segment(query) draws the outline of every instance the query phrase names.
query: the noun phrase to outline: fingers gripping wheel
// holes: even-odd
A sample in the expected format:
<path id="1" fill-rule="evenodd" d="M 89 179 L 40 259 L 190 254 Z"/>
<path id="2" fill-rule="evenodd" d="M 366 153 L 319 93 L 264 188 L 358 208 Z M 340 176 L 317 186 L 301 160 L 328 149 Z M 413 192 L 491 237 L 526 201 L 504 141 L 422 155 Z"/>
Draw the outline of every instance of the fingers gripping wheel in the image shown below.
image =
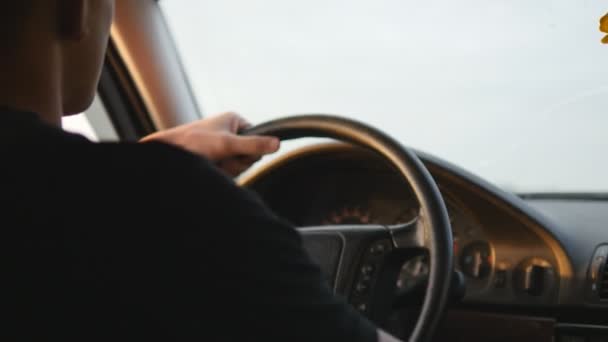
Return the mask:
<path id="1" fill-rule="evenodd" d="M 244 134 L 275 136 L 283 140 L 310 137 L 330 138 L 354 144 L 371 150 L 388 160 L 409 184 L 420 205 L 419 217 L 414 221 L 398 227 L 366 227 L 370 234 L 388 230 L 390 248 L 396 251 L 402 251 L 427 249 L 429 259 L 429 275 L 425 298 L 416 324 L 410 336 L 409 341 L 429 341 L 439 321 L 448 298 L 448 293 L 453 270 L 452 236 L 450 223 L 445 204 L 437 186 L 427 169 L 413 152 L 386 134 L 366 124 L 349 119 L 326 115 L 303 115 L 271 121 L 247 130 Z M 348 248 L 349 240 L 349 232 L 356 232 L 357 236 L 361 236 L 361 227 L 330 226 L 305 229 L 301 230 L 304 236 L 308 234 L 338 232 L 343 236 L 348 236 L 345 240 Z M 354 253 L 345 253 L 357 260 L 343 260 L 343 262 L 360 265 L 361 261 L 360 252 L 355 258 Z M 353 284 L 354 292 L 358 284 Z M 381 287 L 373 291 L 383 291 Z"/>

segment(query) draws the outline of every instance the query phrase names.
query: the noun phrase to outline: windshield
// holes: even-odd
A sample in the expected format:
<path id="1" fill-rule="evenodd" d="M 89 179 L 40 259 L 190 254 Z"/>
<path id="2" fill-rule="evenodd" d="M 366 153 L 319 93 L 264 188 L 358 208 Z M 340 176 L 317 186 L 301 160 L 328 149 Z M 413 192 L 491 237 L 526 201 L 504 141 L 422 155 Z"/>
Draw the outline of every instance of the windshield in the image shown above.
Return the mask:
<path id="1" fill-rule="evenodd" d="M 264 0 L 163 0 L 161 4 L 201 108 L 206 115 L 229 110 L 236 110 L 255 123 L 289 114 L 329 113 L 352 117 L 371 124 L 394 136 L 407 145 L 440 157 L 464 168 L 509 191 L 518 192 L 566 192 L 589 193 L 608 192 L 608 136 L 608 47 L 601 44 L 598 20 L 608 9 L 608 3 L 595 0 L 444 0 L 419 1 L 401 0 Z"/>

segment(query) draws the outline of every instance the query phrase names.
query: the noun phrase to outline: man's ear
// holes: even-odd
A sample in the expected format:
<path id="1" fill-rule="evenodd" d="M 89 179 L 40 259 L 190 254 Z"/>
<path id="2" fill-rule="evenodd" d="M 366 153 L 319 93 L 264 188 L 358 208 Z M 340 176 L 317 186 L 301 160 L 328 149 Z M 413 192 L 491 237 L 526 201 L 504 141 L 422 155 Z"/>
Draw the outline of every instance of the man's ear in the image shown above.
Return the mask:
<path id="1" fill-rule="evenodd" d="M 88 0 L 57 0 L 57 10 L 58 28 L 61 39 L 72 40 L 81 40 L 88 32 L 88 25 L 87 20 L 89 7 Z"/>

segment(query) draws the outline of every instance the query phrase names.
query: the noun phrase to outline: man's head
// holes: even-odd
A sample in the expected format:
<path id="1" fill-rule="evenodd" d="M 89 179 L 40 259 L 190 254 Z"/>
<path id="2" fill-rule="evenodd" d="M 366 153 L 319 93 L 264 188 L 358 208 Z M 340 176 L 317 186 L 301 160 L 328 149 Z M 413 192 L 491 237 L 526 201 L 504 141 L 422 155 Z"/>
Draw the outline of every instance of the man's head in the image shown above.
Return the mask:
<path id="1" fill-rule="evenodd" d="M 0 38 L 10 46 L 6 46 L 0 60 L 0 105 L 10 106 L 25 110 L 36 111 L 48 116 L 54 111 L 53 115 L 78 113 L 86 110 L 94 98 L 102 67 L 114 10 L 114 0 L 12 0 L 3 2 L 0 12 Z M 47 94 L 53 94 L 54 98 L 43 98 L 45 90 Z M 11 93 L 11 87 L 21 88 Z"/>

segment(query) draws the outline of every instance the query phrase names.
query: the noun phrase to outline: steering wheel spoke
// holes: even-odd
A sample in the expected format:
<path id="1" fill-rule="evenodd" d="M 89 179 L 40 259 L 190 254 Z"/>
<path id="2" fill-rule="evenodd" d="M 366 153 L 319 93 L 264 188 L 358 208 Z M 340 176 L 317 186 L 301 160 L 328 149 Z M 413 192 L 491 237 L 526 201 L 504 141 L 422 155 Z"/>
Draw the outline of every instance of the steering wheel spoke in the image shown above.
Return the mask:
<path id="1" fill-rule="evenodd" d="M 428 236 L 428 224 L 421 213 L 409 222 L 389 226 L 387 227 L 391 236 L 393 243 L 394 249 L 426 249 L 429 247 Z"/>
<path id="2" fill-rule="evenodd" d="M 375 225 L 333 225 L 299 228 L 305 248 L 311 257 L 321 268 L 328 282 L 336 292 L 346 297 L 355 308 L 380 325 L 388 320 L 397 292 L 396 284 L 404 261 L 419 255 L 428 253 L 425 222 L 419 217 L 409 222 L 393 226 Z"/>
<path id="3" fill-rule="evenodd" d="M 373 259 L 376 264 L 389 252 L 394 248 L 389 228 L 381 225 L 327 225 L 314 227 L 302 227 L 298 229 L 302 237 L 304 247 L 312 259 L 317 263 L 336 292 L 346 294 L 350 291 L 356 273 L 362 270 L 367 275 L 365 261 Z M 376 269 L 378 265 L 372 267 Z"/>

